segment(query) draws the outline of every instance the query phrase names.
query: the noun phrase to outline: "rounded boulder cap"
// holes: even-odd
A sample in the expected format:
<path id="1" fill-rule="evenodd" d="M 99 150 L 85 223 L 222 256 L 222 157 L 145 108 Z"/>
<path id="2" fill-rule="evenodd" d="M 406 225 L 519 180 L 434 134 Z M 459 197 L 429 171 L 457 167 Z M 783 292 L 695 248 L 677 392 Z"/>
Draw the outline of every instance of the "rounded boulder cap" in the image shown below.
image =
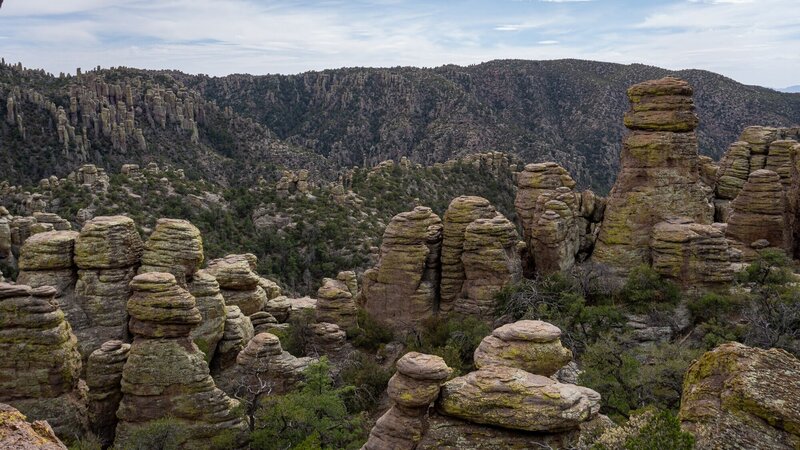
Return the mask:
<path id="1" fill-rule="evenodd" d="M 396 364 L 398 372 L 411 378 L 419 380 L 444 380 L 448 378 L 454 369 L 449 368 L 443 359 L 439 356 L 424 354 L 416 352 L 409 352 L 399 359 Z"/>
<path id="2" fill-rule="evenodd" d="M 561 337 L 561 330 L 556 326 L 546 322 L 535 320 L 522 320 L 513 323 L 504 325 L 494 330 L 492 335 L 505 341 L 515 340 L 536 342 L 541 343 L 552 342 Z"/>

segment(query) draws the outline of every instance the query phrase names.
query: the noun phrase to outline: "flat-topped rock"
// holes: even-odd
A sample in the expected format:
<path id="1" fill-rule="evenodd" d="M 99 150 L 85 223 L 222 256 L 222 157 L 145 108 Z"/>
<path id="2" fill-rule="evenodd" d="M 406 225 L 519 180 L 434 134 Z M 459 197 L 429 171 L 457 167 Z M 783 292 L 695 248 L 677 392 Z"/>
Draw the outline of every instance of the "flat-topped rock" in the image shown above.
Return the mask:
<path id="1" fill-rule="evenodd" d="M 127 310 L 131 317 L 129 326 L 132 334 L 150 337 L 169 337 L 188 336 L 193 328 L 201 322 L 202 316 L 196 305 L 194 297 L 178 285 L 174 276 L 168 273 L 152 272 L 138 275 L 131 281 L 132 294 L 127 305 Z"/>
<path id="2" fill-rule="evenodd" d="M 111 269 L 128 267 L 139 263 L 143 250 L 143 245 L 133 220 L 125 216 L 98 216 L 86 222 L 75 242 L 75 264 L 82 269 Z"/>
<path id="3" fill-rule="evenodd" d="M 142 256 L 142 264 L 138 273 L 153 272 L 163 272 L 172 273 L 180 284 L 185 286 L 186 282 L 200 267 L 204 259 L 202 238 L 199 229 L 186 220 L 161 218 L 157 220 L 155 228 L 145 244 Z"/>
<path id="4" fill-rule="evenodd" d="M 20 270 L 47 270 L 68 269 L 73 266 L 73 258 L 75 242 L 79 232 L 69 231 L 51 231 L 32 235 L 26 240 L 21 249 L 18 265 Z"/>

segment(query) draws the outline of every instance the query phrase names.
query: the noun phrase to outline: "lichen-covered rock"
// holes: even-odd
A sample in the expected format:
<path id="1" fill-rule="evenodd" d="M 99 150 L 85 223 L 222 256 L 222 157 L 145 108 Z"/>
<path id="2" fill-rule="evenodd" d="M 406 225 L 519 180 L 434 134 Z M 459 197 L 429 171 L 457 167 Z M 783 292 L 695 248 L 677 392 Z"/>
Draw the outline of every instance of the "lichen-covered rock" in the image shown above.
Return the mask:
<path id="1" fill-rule="evenodd" d="M 731 204 L 732 211 L 726 231 L 727 236 L 747 246 L 762 239 L 768 241 L 770 246 L 783 249 L 788 252 L 792 251 L 793 244 L 791 224 L 791 219 L 788 212 L 788 202 L 778 174 L 770 170 L 760 169 L 751 173 L 747 182 Z"/>
<path id="2" fill-rule="evenodd" d="M 288 324 L 279 324 L 276 318 L 266 311 L 260 311 L 250 316 L 249 317 L 253 326 L 255 335 L 263 333 L 273 333 L 277 330 L 287 330 L 290 325 Z"/>
<path id="3" fill-rule="evenodd" d="M 544 376 L 532 374 L 513 367 L 490 365 L 461 377 L 454 378 L 443 385 L 437 408 L 440 413 L 477 423 L 529 431 L 561 431 L 577 428 L 581 423 L 591 419 L 600 411 L 600 395 L 591 389 L 574 385 L 562 384 Z"/>
<path id="4" fill-rule="evenodd" d="M 724 233 L 720 229 L 710 225 L 698 224 L 687 218 L 670 218 L 654 226 L 650 246 L 652 250 L 652 268 L 663 276 L 674 279 L 687 286 L 723 284 L 732 282 L 734 274 L 730 258 L 730 248 Z"/>
<path id="5" fill-rule="evenodd" d="M 73 231 L 52 231 L 33 235 L 27 239 L 20 250 L 19 267 L 21 271 L 33 270 L 37 271 L 48 270 L 71 269 L 73 265 L 74 246 L 78 233 Z"/>
<path id="6" fill-rule="evenodd" d="M 347 287 L 354 299 L 357 295 L 359 290 L 357 277 L 355 272 L 351 271 L 340 271 L 337 275 L 337 280 L 343 282 Z M 280 295 L 280 288 L 279 288 L 277 295 Z"/>
<path id="7" fill-rule="evenodd" d="M 280 323 L 284 323 L 290 318 L 292 307 L 292 305 L 287 296 L 278 296 L 267 301 L 263 309 L 265 311 L 271 314 Z"/>
<path id="8" fill-rule="evenodd" d="M 685 430 L 695 435 L 697 449 L 743 449 L 747 448 L 792 449 L 800 448 L 800 398 L 797 394 L 800 390 L 800 380 L 796 375 L 800 370 L 800 360 L 780 349 L 763 350 L 732 342 L 724 344 L 705 354 L 691 365 L 685 376 L 679 417 Z"/>
<path id="9" fill-rule="evenodd" d="M 173 274 L 180 285 L 185 286 L 187 281 L 191 280 L 192 275 L 199 269 L 203 261 L 203 244 L 200 232 L 196 227 L 186 220 L 161 218 L 157 221 L 154 229 L 144 246 L 139 273 L 154 272 L 165 272 Z"/>
<path id="10" fill-rule="evenodd" d="M 342 329 L 337 325 L 332 323 L 323 322 L 319 323 L 314 323 L 309 325 L 309 333 L 305 348 L 306 354 L 317 355 L 325 355 L 334 360 L 338 360 L 347 345 L 346 336 L 346 331 Z"/>
<path id="11" fill-rule="evenodd" d="M 116 412 L 122 397 L 121 383 L 123 368 L 127 360 L 130 344 L 116 340 L 106 342 L 89 356 L 86 371 L 86 383 L 89 388 L 89 417 L 90 429 L 100 440 L 105 445 L 112 445 L 114 438 L 114 434 L 117 422 Z"/>
<path id="12" fill-rule="evenodd" d="M 535 320 L 522 320 L 510 324 L 504 325 L 494 330 L 491 335 L 484 338 L 475 351 L 474 360 L 476 367 L 481 368 L 496 365 L 518 368 L 534 374 L 542 375 L 548 377 L 554 374 L 572 360 L 572 352 L 560 343 L 561 329 L 549 323 Z"/>
<path id="13" fill-rule="evenodd" d="M 433 315 L 440 278 L 440 250 L 442 239 L 442 221 L 430 208 L 420 206 L 409 212 L 405 212 L 394 216 L 384 232 L 380 260 L 376 268 L 368 270 L 363 276 L 363 292 L 364 306 L 370 315 L 398 332 L 411 329 L 421 321 Z"/>
<path id="14" fill-rule="evenodd" d="M 27 418 L 20 412 L 16 409 L 8 405 L 0 403 L 0 448 L 11 450 L 67 450 L 67 448 L 56 436 L 49 424 L 45 421 L 38 420 L 31 423 L 27 422 Z"/>
<path id="15" fill-rule="evenodd" d="M 143 244 L 132 219 L 124 216 L 99 216 L 88 221 L 83 227 L 75 243 L 75 264 L 81 269 L 118 269 L 130 267 L 139 263 L 143 250 Z"/>
<path id="16" fill-rule="evenodd" d="M 282 289 L 278 284 L 271 280 L 261 277 L 259 280 L 259 284 L 265 292 L 268 300 L 276 298 L 282 295 Z"/>
<path id="17" fill-rule="evenodd" d="M 196 306 L 201 313 L 202 319 L 199 325 L 193 329 L 190 335 L 193 341 L 206 355 L 206 361 L 210 362 L 213 358 L 218 344 L 224 334 L 226 319 L 225 301 L 220 292 L 219 284 L 211 274 L 204 270 L 195 272 L 186 289 L 195 299 Z"/>
<path id="18" fill-rule="evenodd" d="M 460 295 L 465 277 L 464 269 L 461 259 L 463 251 L 465 232 L 470 223 L 479 218 L 493 218 L 497 213 L 489 201 L 481 197 L 471 196 L 461 196 L 452 200 L 443 218 L 443 236 L 441 252 L 441 280 L 439 310 L 443 312 L 451 311 L 456 300 Z"/>
<path id="19" fill-rule="evenodd" d="M 422 439 L 426 424 L 426 416 L 429 406 L 438 396 L 441 384 L 452 372 L 441 357 L 414 352 L 406 354 L 397 361 L 397 371 L 389 382 L 387 392 L 394 404 L 376 423 L 362 449 L 367 450 L 400 449 L 414 449 Z"/>
<path id="20" fill-rule="evenodd" d="M 131 283 L 134 292 L 128 304 L 131 320 L 130 328 L 134 336 L 122 375 L 122 399 L 117 413 L 118 421 L 115 445 L 124 448 L 133 431 L 153 421 L 168 417 L 177 422 L 186 430 L 179 444 L 180 448 L 196 448 L 207 444 L 211 439 L 224 433 L 232 433 L 236 446 L 243 446 L 247 427 L 238 403 L 216 387 L 203 352 L 191 341 L 190 332 L 201 320 L 201 314 L 195 306 L 193 297 L 178 285 L 173 274 L 153 272 L 137 275 Z"/>
<path id="21" fill-rule="evenodd" d="M 344 330 L 350 330 L 358 327 L 357 314 L 357 308 L 353 296 L 345 282 L 329 278 L 324 278 L 321 286 L 317 292 L 317 306 L 315 310 L 316 318 L 317 322 L 325 322 L 334 323 Z"/>
<path id="22" fill-rule="evenodd" d="M 466 227 L 461 258 L 465 276 L 460 296 L 454 306 L 454 310 L 459 313 L 489 319 L 494 313 L 496 295 L 506 286 L 521 277 L 521 267 L 517 245 L 519 238 L 515 226 L 499 213 L 493 219 L 477 219 Z"/>
<path id="23" fill-rule="evenodd" d="M 217 349 L 211 366 L 215 375 L 235 364 L 236 358 L 240 351 L 244 349 L 247 344 L 254 336 L 254 329 L 249 317 L 243 314 L 238 306 L 225 306 L 225 322 L 223 335 L 217 346 Z"/>
<path id="24" fill-rule="evenodd" d="M 595 261 L 620 269 L 623 273 L 646 261 L 653 226 L 669 217 L 676 216 L 687 217 L 700 224 L 712 224 L 714 209 L 711 199 L 711 188 L 702 183 L 699 165 L 697 137 L 694 131 L 697 121 L 693 111 L 692 89 L 685 81 L 671 77 L 637 84 L 627 91 L 633 108 L 625 115 L 625 124 L 631 130 L 624 138 L 621 159 L 621 170 L 608 198 L 603 223 L 593 255 Z"/>
<path id="25" fill-rule="evenodd" d="M 76 340 L 55 299 L 56 289 L 48 286 L 33 288 L 29 286 L 0 283 L 0 375 L 0 401 L 12 405 L 33 420 L 48 420 L 59 436 L 82 436 L 87 428 L 85 385 L 79 380 L 81 362 Z"/>
<path id="26" fill-rule="evenodd" d="M 260 287 L 261 278 L 253 271 L 255 266 L 255 256 L 250 254 L 231 255 L 209 262 L 208 271 L 216 277 L 227 306 L 238 306 L 245 315 L 250 315 L 263 309 L 267 301 L 267 293 Z"/>

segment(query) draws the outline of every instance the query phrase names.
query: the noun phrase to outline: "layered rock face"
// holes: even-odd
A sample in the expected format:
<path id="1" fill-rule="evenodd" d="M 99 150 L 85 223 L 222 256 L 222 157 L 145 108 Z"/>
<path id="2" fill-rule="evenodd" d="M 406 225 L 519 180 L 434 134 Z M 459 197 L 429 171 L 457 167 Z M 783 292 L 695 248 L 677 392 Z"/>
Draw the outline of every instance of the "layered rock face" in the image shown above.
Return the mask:
<path id="1" fill-rule="evenodd" d="M 161 218 L 157 220 L 155 228 L 145 244 L 139 273 L 154 272 L 161 272 L 172 273 L 180 285 L 185 287 L 187 282 L 191 280 L 192 275 L 199 269 L 204 259 L 202 239 L 199 229 L 186 220 Z"/>
<path id="2" fill-rule="evenodd" d="M 134 337 L 122 374 L 122 389 L 123 397 L 117 412 L 119 423 L 117 427 L 116 445 L 124 447 L 131 432 L 152 421 L 167 417 L 179 422 L 187 430 L 180 448 L 194 448 L 205 445 L 211 439 L 225 432 L 234 432 L 239 445 L 243 444 L 245 422 L 238 408 L 238 403 L 216 387 L 203 353 L 190 339 L 191 330 L 202 320 L 200 312 L 196 307 L 194 297 L 178 285 L 172 274 L 154 272 L 137 275 L 131 282 L 133 293 L 127 305 L 131 317 L 130 329 Z"/>
<path id="3" fill-rule="evenodd" d="M 791 227 L 792 219 L 789 212 L 787 197 L 778 174 L 769 170 L 761 169 L 753 172 L 749 175 L 748 180 L 731 204 L 731 212 L 726 233 L 728 237 L 741 243 L 746 247 L 760 240 L 766 240 L 769 246 L 783 249 L 791 254 L 793 247 L 792 231 Z"/>
<path id="4" fill-rule="evenodd" d="M 427 207 L 416 207 L 413 211 L 401 213 L 393 217 L 387 227 L 383 236 L 380 260 L 376 268 L 368 270 L 363 277 L 363 294 L 364 306 L 369 314 L 398 331 L 412 327 L 421 321 L 433 315 L 436 304 L 440 275 L 440 251 L 442 240 L 442 223 L 440 218 Z"/>
<path id="5" fill-rule="evenodd" d="M 115 430 L 117 422 L 116 412 L 122 398 L 121 383 L 123 369 L 128 357 L 130 345 L 117 340 L 106 342 L 89 356 L 86 372 L 86 382 L 89 389 L 89 415 L 90 429 L 100 440 L 105 446 L 113 443 Z"/>
<path id="6" fill-rule="evenodd" d="M 427 420 L 426 416 L 429 406 L 438 397 L 441 383 L 449 377 L 452 371 L 440 357 L 413 352 L 406 354 L 397 361 L 397 371 L 388 384 L 387 392 L 394 405 L 378 420 L 370 433 L 368 440 L 362 448 L 363 450 L 406 449 L 413 450 L 422 439 Z"/>
<path id="7" fill-rule="evenodd" d="M 515 200 L 515 208 L 522 224 L 527 251 L 526 269 L 529 275 L 567 270 L 576 263 L 587 258 L 592 251 L 597 234 L 599 222 L 603 219 L 605 200 L 588 190 L 581 193 L 574 191 L 575 182 L 563 167 L 551 162 L 526 165 L 523 171 L 517 174 L 517 194 Z"/>
<path id="8" fill-rule="evenodd" d="M 266 293 L 259 283 L 261 279 L 254 271 L 256 263 L 255 255 L 250 254 L 230 255 L 209 262 L 208 272 L 216 277 L 227 306 L 238 306 L 244 315 L 249 316 L 263 309 L 267 301 Z"/>
<path id="9" fill-rule="evenodd" d="M 462 285 L 462 290 L 454 306 L 454 312 L 488 319 L 493 316 L 495 305 L 495 296 L 508 284 L 518 279 L 521 275 L 521 267 L 518 246 L 519 238 L 515 226 L 498 212 L 496 217 L 489 219 L 478 219 L 469 224 L 464 233 L 463 251 L 461 257 L 465 278 Z"/>
<path id="10" fill-rule="evenodd" d="M 491 335 L 484 338 L 479 345 L 474 354 L 474 360 L 476 367 L 483 368 L 495 365 L 513 367 L 544 376 L 551 376 L 572 360 L 572 352 L 563 346 L 560 341 L 561 331 L 558 327 L 545 322 L 533 320 L 523 320 L 505 325 L 493 330 Z"/>
<path id="11" fill-rule="evenodd" d="M 124 216 L 101 216 L 89 220 L 82 229 L 75 242 L 75 254 L 74 261 L 78 268 L 78 278 L 75 288 L 75 301 L 81 314 L 70 315 L 69 320 L 78 338 L 80 351 L 84 358 L 106 341 L 127 338 L 127 320 L 126 305 L 131 292 L 129 285 L 136 272 L 143 250 L 143 244 L 132 219 Z"/>
<path id="12" fill-rule="evenodd" d="M 211 365 L 215 375 L 228 368 L 234 365 L 239 352 L 244 349 L 247 344 L 254 336 L 254 329 L 249 317 L 243 314 L 238 306 L 225 306 L 225 321 L 222 336 L 218 343 Z"/>
<path id="13" fill-rule="evenodd" d="M 713 225 L 698 224 L 687 218 L 671 218 L 654 226 L 650 244 L 653 269 L 663 276 L 674 279 L 687 286 L 728 284 L 733 281 L 734 273 L 731 261 L 731 249 L 723 231 Z"/>
<path id="14" fill-rule="evenodd" d="M 353 295 L 345 282 L 337 279 L 325 278 L 317 293 L 317 302 L 315 313 L 317 322 L 326 322 L 335 324 L 345 330 L 353 329 L 358 327 L 357 314 L 357 309 Z"/>
<path id="15" fill-rule="evenodd" d="M 685 430 L 695 435 L 697 449 L 731 449 L 750 448 L 793 449 L 800 448 L 800 400 L 797 395 L 800 381 L 796 375 L 800 370 L 800 360 L 780 349 L 763 350 L 732 342 L 724 344 L 705 354 L 691 365 L 685 377 L 679 417 Z"/>
<path id="16" fill-rule="evenodd" d="M 25 416 L 16 409 L 8 405 L 0 403 L 0 448 L 18 450 L 67 450 L 67 447 L 57 438 L 49 424 L 45 421 L 35 421 L 32 423 L 27 422 Z"/>
<path id="17" fill-rule="evenodd" d="M 669 217 L 687 217 L 700 224 L 711 224 L 713 220 L 713 206 L 710 200 L 711 188 L 703 184 L 700 176 L 697 140 L 694 130 L 698 121 L 695 115 L 691 88 L 687 82 L 673 77 L 648 81 L 632 86 L 628 91 L 632 109 L 625 115 L 625 125 L 630 130 L 624 139 L 621 160 L 621 170 L 608 198 L 602 225 L 593 255 L 594 260 L 619 269 L 624 272 L 646 261 L 653 227 Z"/>
<path id="18" fill-rule="evenodd" d="M 56 289 L 49 286 L 34 288 L 29 286 L 0 283 L 0 355 L 0 402 L 6 402 L 18 409 L 31 419 L 48 421 L 60 436 L 81 436 L 87 428 L 86 395 L 85 385 L 79 379 L 81 360 L 76 340 L 55 299 Z"/>
<path id="19" fill-rule="evenodd" d="M 466 228 L 475 220 L 483 218 L 493 218 L 497 213 L 489 201 L 481 197 L 471 196 L 461 196 L 452 200 L 443 218 L 443 237 L 441 255 L 441 280 L 439 310 L 443 312 L 451 311 L 456 300 L 460 296 L 465 276 L 464 267 L 461 260 L 463 251 Z"/>
<path id="20" fill-rule="evenodd" d="M 202 319 L 199 325 L 192 330 L 190 335 L 193 341 L 206 356 L 206 361 L 210 362 L 214 357 L 218 344 L 222 338 L 225 331 L 226 317 L 226 308 L 225 301 L 220 292 L 219 284 L 211 274 L 204 270 L 200 270 L 193 274 L 192 279 L 188 284 L 187 289 L 191 295 L 195 297 L 196 306 L 201 313 Z"/>

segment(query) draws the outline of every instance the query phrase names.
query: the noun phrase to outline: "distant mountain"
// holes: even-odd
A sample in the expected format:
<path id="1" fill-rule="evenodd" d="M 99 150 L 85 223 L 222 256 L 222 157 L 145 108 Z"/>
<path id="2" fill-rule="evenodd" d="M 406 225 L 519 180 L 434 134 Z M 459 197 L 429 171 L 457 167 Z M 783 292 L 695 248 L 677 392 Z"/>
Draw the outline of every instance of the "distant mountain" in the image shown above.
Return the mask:
<path id="1" fill-rule="evenodd" d="M 794 85 L 781 89 L 777 89 L 781 92 L 790 93 L 800 93 L 800 85 Z"/>
<path id="2" fill-rule="evenodd" d="M 87 72 L 79 76 L 54 77 L 38 71 L 5 64 L 0 67 L 0 114 L 5 118 L 8 96 L 21 97 L 27 141 L 23 141 L 13 120 L 0 120 L 0 180 L 36 182 L 40 176 L 69 172 L 84 161 L 117 169 L 122 162 L 161 162 L 193 167 L 186 175 L 211 178 L 226 184 L 249 184 L 261 176 L 275 179 L 278 169 L 305 167 L 332 177 L 345 166 L 371 166 L 384 160 L 408 156 L 412 161 L 430 164 L 472 153 L 494 150 L 515 154 L 525 162 L 555 160 L 569 169 L 580 184 L 604 192 L 614 183 L 623 131 L 622 116 L 628 105 L 625 90 L 634 83 L 671 74 L 686 78 L 694 87 L 700 126 L 698 130 L 701 152 L 717 158 L 748 124 L 788 126 L 800 123 L 800 96 L 743 84 L 711 72 L 696 70 L 673 72 L 655 67 L 574 60 L 539 61 L 499 60 L 465 67 L 450 65 L 434 68 L 346 68 L 291 75 L 233 75 L 221 77 L 121 68 Z M 79 151 L 59 140 L 57 106 L 64 109 L 74 136 L 87 126 L 90 151 Z M 106 108 L 118 133 L 102 127 Z M 135 145 L 139 130 L 146 141 L 146 148 Z M 124 92 L 130 86 L 132 104 L 126 104 Z M 167 123 L 159 122 L 165 106 Z M 117 111 L 123 107 L 131 112 L 128 116 Z M 123 150 L 120 140 L 128 142 Z"/>

